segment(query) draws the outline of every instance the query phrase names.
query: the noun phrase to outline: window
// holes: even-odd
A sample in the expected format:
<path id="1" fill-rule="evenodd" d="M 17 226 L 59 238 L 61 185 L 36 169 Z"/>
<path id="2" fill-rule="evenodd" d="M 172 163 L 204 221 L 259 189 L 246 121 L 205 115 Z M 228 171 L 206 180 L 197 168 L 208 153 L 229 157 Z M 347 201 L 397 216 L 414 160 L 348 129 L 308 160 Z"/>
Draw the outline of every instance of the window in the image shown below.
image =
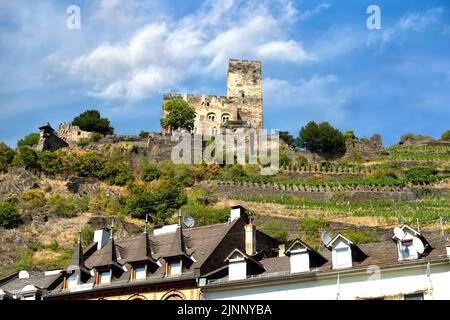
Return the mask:
<path id="1" fill-rule="evenodd" d="M 218 131 L 216 127 L 213 127 L 211 130 L 211 134 L 214 135 L 218 133 Z"/>
<path id="2" fill-rule="evenodd" d="M 169 276 L 174 275 L 178 275 L 182 273 L 182 271 L 181 260 L 179 261 L 175 261 L 168 263 L 167 268 L 167 275 Z"/>
<path id="3" fill-rule="evenodd" d="M 424 296 L 423 293 L 419 293 L 417 294 L 412 294 L 404 295 L 404 300 L 424 300 Z"/>
<path id="4" fill-rule="evenodd" d="M 348 264 L 349 264 L 349 250 L 350 249 L 346 248 L 335 249 L 336 266 L 344 266 Z"/>
<path id="5" fill-rule="evenodd" d="M 67 280 L 67 288 L 73 288 L 77 286 L 78 284 L 78 276 L 77 274 L 73 274 L 69 276 Z"/>
<path id="6" fill-rule="evenodd" d="M 135 268 L 135 278 L 136 280 L 145 279 L 146 277 L 146 267 L 144 266 L 139 267 Z"/>
<path id="7" fill-rule="evenodd" d="M 223 114 L 222 117 L 222 123 L 224 123 L 230 119 L 230 115 L 228 114 Z"/>
<path id="8" fill-rule="evenodd" d="M 106 284 L 110 283 L 111 279 L 111 275 L 110 271 L 104 271 L 99 274 L 98 284 Z"/>
<path id="9" fill-rule="evenodd" d="M 216 115 L 213 113 L 209 113 L 207 116 L 207 118 L 209 122 L 214 122 L 216 119 Z"/>
<path id="10" fill-rule="evenodd" d="M 411 253 L 411 249 L 413 244 L 413 241 L 411 240 L 406 240 L 401 242 L 401 254 L 402 258 L 406 258 L 410 257 Z"/>

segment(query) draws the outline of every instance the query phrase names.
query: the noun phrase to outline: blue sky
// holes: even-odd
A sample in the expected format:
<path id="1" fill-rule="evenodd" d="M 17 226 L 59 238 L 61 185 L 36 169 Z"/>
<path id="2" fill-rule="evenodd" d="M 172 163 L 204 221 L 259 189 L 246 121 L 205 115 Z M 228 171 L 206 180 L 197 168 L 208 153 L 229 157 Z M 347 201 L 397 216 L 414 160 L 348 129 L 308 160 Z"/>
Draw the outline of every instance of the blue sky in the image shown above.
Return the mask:
<path id="1" fill-rule="evenodd" d="M 55 128 L 60 122 L 69 121 L 83 110 L 95 108 L 110 119 L 117 133 L 135 134 L 142 130 L 159 130 L 163 92 L 183 92 L 225 95 L 227 59 L 232 58 L 261 60 L 263 66 L 264 128 L 287 130 L 294 134 L 310 120 L 327 121 L 343 131 L 351 129 L 360 137 L 380 133 L 386 146 L 396 143 L 401 135 L 408 132 L 425 134 L 438 138 L 450 125 L 450 4 L 444 0 L 390 0 L 354 1 L 322 0 L 284 1 L 278 0 L 238 1 L 167 1 L 110 0 L 96 1 L 0 1 L 0 140 L 14 146 L 17 140 L 48 120 Z M 81 8 L 81 29 L 73 30 L 66 29 L 67 7 L 74 4 Z M 366 9 L 373 3 L 381 8 L 381 30 L 368 30 Z"/>

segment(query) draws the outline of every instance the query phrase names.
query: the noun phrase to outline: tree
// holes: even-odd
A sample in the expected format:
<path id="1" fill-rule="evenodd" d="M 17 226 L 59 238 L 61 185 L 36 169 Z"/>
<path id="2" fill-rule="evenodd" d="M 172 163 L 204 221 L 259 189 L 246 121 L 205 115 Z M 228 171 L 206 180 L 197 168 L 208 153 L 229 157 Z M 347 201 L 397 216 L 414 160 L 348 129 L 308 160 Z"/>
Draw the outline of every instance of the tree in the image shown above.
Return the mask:
<path id="1" fill-rule="evenodd" d="M 329 152 L 334 154 L 339 153 L 345 152 L 346 148 L 345 143 L 345 139 L 343 135 L 339 130 L 334 128 L 327 122 L 323 122 L 318 125 L 315 121 L 310 121 L 306 126 L 302 127 L 299 133 L 299 141 L 300 147 L 306 148 L 308 150 L 314 152 Z"/>
<path id="2" fill-rule="evenodd" d="M 22 147 L 26 146 L 30 147 L 34 146 L 38 144 L 40 138 L 40 134 L 38 133 L 30 133 L 23 138 L 18 141 L 17 144 L 18 147 Z"/>
<path id="3" fill-rule="evenodd" d="M 185 129 L 191 131 L 194 127 L 194 121 L 196 113 L 194 109 L 187 102 L 179 98 L 175 98 L 164 103 L 163 108 L 168 114 L 161 119 L 161 124 L 163 128 L 169 131 L 179 129 Z"/>
<path id="4" fill-rule="evenodd" d="M 18 226 L 21 221 L 21 219 L 17 209 L 15 205 L 9 202 L 0 202 L 0 226 L 6 228 L 13 228 L 17 226 Z"/>
<path id="5" fill-rule="evenodd" d="M 144 139 L 148 138 L 149 134 L 149 131 L 147 131 L 141 130 L 139 134 L 139 138 L 140 137 Z"/>
<path id="6" fill-rule="evenodd" d="M 287 131 L 279 131 L 279 138 L 289 146 L 293 148 L 297 147 L 296 146 L 296 139 Z"/>
<path id="7" fill-rule="evenodd" d="M 99 111 L 95 110 L 88 110 L 75 117 L 72 122 L 72 125 L 79 126 L 83 130 L 90 132 L 96 132 L 104 135 L 107 134 L 113 134 L 114 130 L 112 126 L 110 125 L 110 121 L 106 118 L 101 118 Z"/>
<path id="8" fill-rule="evenodd" d="M 3 172 L 7 172 L 8 168 L 12 163 L 16 155 L 16 152 L 3 143 L 0 143 L 0 173 Z"/>
<path id="9" fill-rule="evenodd" d="M 441 134 L 440 140 L 445 141 L 450 141 L 450 130 L 445 131 L 442 135 Z"/>
<path id="10" fill-rule="evenodd" d="M 13 162 L 15 164 L 13 165 L 24 166 L 26 170 L 40 170 L 39 157 L 37 151 L 29 147 L 20 147 L 18 153 Z"/>

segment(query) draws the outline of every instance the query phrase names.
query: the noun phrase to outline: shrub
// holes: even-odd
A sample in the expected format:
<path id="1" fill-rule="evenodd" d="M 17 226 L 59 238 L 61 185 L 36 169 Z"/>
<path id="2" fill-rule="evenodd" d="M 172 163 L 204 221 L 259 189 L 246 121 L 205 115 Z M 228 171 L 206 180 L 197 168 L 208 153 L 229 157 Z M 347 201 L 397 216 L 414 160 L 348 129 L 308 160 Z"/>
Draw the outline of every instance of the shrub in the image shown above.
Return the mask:
<path id="1" fill-rule="evenodd" d="M 21 270 L 28 270 L 32 269 L 33 265 L 33 258 L 32 260 L 33 255 L 33 251 L 27 248 L 18 248 L 18 253 L 13 264 L 13 268 L 18 271 Z"/>
<path id="2" fill-rule="evenodd" d="M 294 148 L 296 147 L 296 140 L 289 132 L 285 131 L 279 131 L 279 136 L 280 140 L 281 140 L 286 143 L 289 147 Z"/>
<path id="3" fill-rule="evenodd" d="M 161 175 L 161 171 L 153 164 L 148 164 L 143 170 L 141 175 L 141 179 L 146 182 L 150 182 L 158 179 Z"/>
<path id="4" fill-rule="evenodd" d="M 349 130 L 343 133 L 343 137 L 347 140 L 348 139 L 356 139 L 356 137 L 353 130 Z"/>
<path id="5" fill-rule="evenodd" d="M 100 141 L 103 137 L 104 136 L 100 133 L 96 132 L 91 132 L 90 135 L 90 140 L 96 142 Z"/>
<path id="6" fill-rule="evenodd" d="M 48 249 L 50 249 L 52 251 L 56 252 L 59 248 L 59 244 L 57 240 L 52 240 L 52 242 L 48 245 Z"/>
<path id="7" fill-rule="evenodd" d="M 259 229 L 262 231 L 266 234 L 280 242 L 286 242 L 287 240 L 288 233 L 288 229 L 286 225 L 282 220 L 276 219 L 268 219 Z"/>
<path id="8" fill-rule="evenodd" d="M 199 203 L 195 202 L 190 202 L 181 208 L 182 215 L 189 215 L 193 217 L 195 221 L 195 226 L 202 226 L 214 224 L 223 223 L 228 221 L 229 213 L 229 208 L 216 208 L 212 207 L 204 206 Z"/>
<path id="9" fill-rule="evenodd" d="M 49 213 L 61 217 L 69 218 L 75 216 L 77 212 L 77 208 L 74 201 L 73 197 L 67 197 L 59 195 L 52 195 L 47 198 L 48 210 Z"/>
<path id="10" fill-rule="evenodd" d="M 441 134 L 440 140 L 445 141 L 450 141 L 450 130 L 445 131 L 442 135 Z"/>
<path id="11" fill-rule="evenodd" d="M 140 137 L 144 139 L 148 138 L 149 132 L 147 131 L 142 130 L 139 134 L 139 138 Z"/>
<path id="12" fill-rule="evenodd" d="M 190 166 L 188 165 L 183 164 L 179 164 L 175 166 L 174 171 L 174 179 L 186 187 L 190 187 L 194 185 L 195 181 L 193 172 Z"/>
<path id="13" fill-rule="evenodd" d="M 303 156 L 298 156 L 295 160 L 296 163 L 298 167 L 300 167 L 308 165 L 308 160 Z"/>
<path id="14" fill-rule="evenodd" d="M 281 167 L 287 167 L 292 164 L 292 160 L 289 155 L 288 151 L 282 148 L 281 147 L 279 154 L 279 163 Z"/>
<path id="15" fill-rule="evenodd" d="M 96 132 L 104 135 L 109 134 L 113 134 L 114 130 L 112 126 L 110 125 L 110 121 L 106 118 L 101 118 L 99 111 L 95 110 L 88 110 L 75 117 L 72 122 L 72 125 L 79 126 L 81 130 L 92 132 Z"/>
<path id="16" fill-rule="evenodd" d="M 64 172 L 63 163 L 62 159 L 59 157 L 57 153 L 46 151 L 48 152 L 43 152 L 39 154 L 39 164 L 42 171 L 45 174 L 52 176 L 58 175 Z"/>
<path id="17" fill-rule="evenodd" d="M 376 232 L 374 231 L 363 231 L 349 230 L 343 232 L 343 235 L 351 241 L 355 243 L 355 244 L 359 244 L 372 243 L 380 241 Z"/>
<path id="18" fill-rule="evenodd" d="M 0 143 L 0 173 L 5 172 L 7 172 L 9 167 L 12 163 L 16 155 L 16 152 L 3 143 Z"/>
<path id="19" fill-rule="evenodd" d="M 31 189 L 21 194 L 18 198 L 19 201 L 18 204 L 22 209 L 27 210 L 33 210 L 39 208 L 40 208 L 46 205 L 46 199 L 44 194 L 41 190 L 37 189 Z"/>
<path id="20" fill-rule="evenodd" d="M 130 167 L 126 162 L 115 159 L 107 159 L 104 163 L 103 167 L 98 173 L 98 178 L 105 180 L 110 184 L 120 185 L 124 185 L 128 182 L 133 180 L 133 176 L 132 171 Z"/>
<path id="21" fill-rule="evenodd" d="M 15 205 L 9 202 L 0 202 L 0 226 L 4 228 L 14 228 L 18 226 L 21 222 L 21 219 L 17 209 Z"/>
<path id="22" fill-rule="evenodd" d="M 145 185 L 145 186 L 133 184 L 129 185 L 129 195 L 123 200 L 124 204 L 124 212 L 134 217 L 143 218 L 148 214 L 152 222 L 157 223 L 165 223 L 176 210 L 186 203 L 187 197 L 181 185 L 176 180 L 161 180 L 158 185 L 152 186 Z"/>
<path id="23" fill-rule="evenodd" d="M 405 172 L 405 177 L 408 182 L 415 184 L 427 183 L 427 184 L 436 180 L 437 169 L 433 166 L 416 166 L 408 168 Z"/>
<path id="24" fill-rule="evenodd" d="M 209 206 L 215 204 L 218 200 L 218 196 L 214 187 L 208 186 L 206 187 L 193 187 L 190 192 L 189 197 L 190 200 L 203 206 Z"/>
<path id="25" fill-rule="evenodd" d="M 81 227 L 81 242 L 83 247 L 86 247 L 93 242 L 94 237 L 94 233 L 95 231 L 93 227 L 89 225 L 88 225 Z"/>
<path id="26" fill-rule="evenodd" d="M 89 145 L 90 145 L 91 141 L 91 139 L 89 138 L 80 138 L 77 142 L 77 146 L 80 147 L 85 147 Z"/>
<path id="27" fill-rule="evenodd" d="M 40 139 L 40 134 L 38 133 L 30 133 L 23 138 L 18 141 L 17 143 L 17 147 L 32 147 L 38 144 Z"/>
<path id="28" fill-rule="evenodd" d="M 330 225 L 330 221 L 322 219 L 304 219 L 299 222 L 299 226 L 301 231 L 311 231 L 315 232 L 328 227 Z"/>
<path id="29" fill-rule="evenodd" d="M 20 147 L 17 155 L 14 159 L 13 163 L 14 165 L 23 166 L 28 170 L 40 170 L 39 159 L 38 153 L 33 149 L 29 147 Z"/>

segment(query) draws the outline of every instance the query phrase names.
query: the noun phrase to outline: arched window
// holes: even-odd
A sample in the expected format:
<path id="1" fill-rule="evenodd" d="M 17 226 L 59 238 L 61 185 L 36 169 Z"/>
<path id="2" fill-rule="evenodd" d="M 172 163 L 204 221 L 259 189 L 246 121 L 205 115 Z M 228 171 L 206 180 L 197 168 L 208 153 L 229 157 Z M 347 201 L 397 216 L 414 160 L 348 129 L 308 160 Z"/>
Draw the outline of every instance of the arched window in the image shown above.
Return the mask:
<path id="1" fill-rule="evenodd" d="M 173 294 L 169 296 L 164 300 L 183 300 L 181 296 L 176 294 Z"/>
<path id="2" fill-rule="evenodd" d="M 134 294 L 127 299 L 128 300 L 146 300 L 148 299 L 144 296 L 140 294 Z"/>
<path id="3" fill-rule="evenodd" d="M 230 120 L 230 115 L 225 113 L 225 114 L 222 115 L 222 123 L 224 123 L 229 120 Z"/>
<path id="4" fill-rule="evenodd" d="M 181 292 L 177 290 L 173 289 L 171 290 L 162 296 L 161 300 L 186 300 L 186 296 Z"/>
<path id="5" fill-rule="evenodd" d="M 213 113 L 209 113 L 207 116 L 208 121 L 213 122 L 216 120 L 216 115 Z"/>

